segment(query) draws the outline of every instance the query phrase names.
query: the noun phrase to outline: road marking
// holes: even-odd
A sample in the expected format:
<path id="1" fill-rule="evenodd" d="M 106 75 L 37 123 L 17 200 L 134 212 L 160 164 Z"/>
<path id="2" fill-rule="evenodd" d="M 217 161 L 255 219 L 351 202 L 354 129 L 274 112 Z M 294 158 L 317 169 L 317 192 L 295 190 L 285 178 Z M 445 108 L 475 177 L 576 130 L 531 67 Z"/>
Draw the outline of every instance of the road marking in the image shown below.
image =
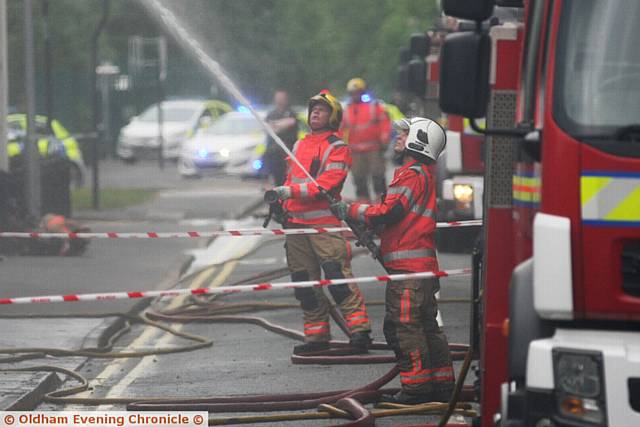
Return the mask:
<path id="1" fill-rule="evenodd" d="M 140 359 L 138 363 L 122 378 L 113 386 L 109 390 L 105 397 L 106 398 L 122 396 L 129 385 L 142 374 L 157 356 L 151 355 Z M 148 336 L 137 345 L 142 346 L 149 343 L 152 338 L 155 344 L 153 348 L 161 348 L 176 337 L 172 334 L 149 326 L 142 334 Z M 238 264 L 238 261 L 230 261 L 224 264 L 220 272 L 211 281 L 208 287 L 217 287 L 223 284 L 235 269 Z M 210 271 L 215 269 L 211 268 L 200 273 L 192 282 L 189 287 L 193 289 L 200 287 L 211 277 Z M 171 310 L 177 308 L 180 304 L 184 302 L 185 297 L 173 299 L 164 310 Z M 113 409 L 114 405 L 107 404 L 98 406 L 97 411 L 107 411 Z M 185 325 L 181 323 L 172 327 L 177 331 L 181 331 Z M 135 351 L 136 347 L 135 342 L 128 346 L 126 351 Z"/>
<path id="2" fill-rule="evenodd" d="M 121 370 L 121 369 L 131 358 L 118 358 L 109 363 L 104 370 L 89 382 L 92 387 L 100 385 Z M 128 352 L 143 348 L 162 331 L 152 327 L 146 327 L 141 334 L 122 351 Z M 188 286 L 193 289 L 199 287 L 209 278 L 215 273 L 216 267 L 210 267 L 199 273 Z M 172 299 L 166 309 L 172 309 L 178 307 L 177 302 L 181 302 L 185 297 Z M 66 405 L 64 410 L 74 410 L 80 408 L 87 408 L 83 405 Z M 90 397 L 91 391 L 85 391 L 77 395 L 78 398 Z"/>
<path id="3" fill-rule="evenodd" d="M 242 265 L 260 266 L 269 265 L 275 264 L 279 262 L 278 258 L 274 257 L 269 257 L 265 258 L 259 258 L 243 259 L 238 262 Z"/>

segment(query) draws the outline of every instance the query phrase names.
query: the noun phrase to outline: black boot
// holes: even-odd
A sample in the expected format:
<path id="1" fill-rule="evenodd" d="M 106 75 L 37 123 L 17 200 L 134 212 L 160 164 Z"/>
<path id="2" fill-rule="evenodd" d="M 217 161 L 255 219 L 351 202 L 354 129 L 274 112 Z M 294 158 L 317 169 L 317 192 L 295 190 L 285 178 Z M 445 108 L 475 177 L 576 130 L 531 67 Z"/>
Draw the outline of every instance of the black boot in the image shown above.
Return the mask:
<path id="1" fill-rule="evenodd" d="M 373 341 L 370 337 L 369 332 L 355 332 L 351 335 L 349 344 L 353 348 L 359 352 L 366 353 L 370 344 Z"/>
<path id="2" fill-rule="evenodd" d="M 293 354 L 298 355 L 302 355 L 322 351 L 328 350 L 330 347 L 329 342 L 325 341 L 321 341 L 319 342 L 309 342 L 302 344 L 296 345 L 293 350 Z"/>

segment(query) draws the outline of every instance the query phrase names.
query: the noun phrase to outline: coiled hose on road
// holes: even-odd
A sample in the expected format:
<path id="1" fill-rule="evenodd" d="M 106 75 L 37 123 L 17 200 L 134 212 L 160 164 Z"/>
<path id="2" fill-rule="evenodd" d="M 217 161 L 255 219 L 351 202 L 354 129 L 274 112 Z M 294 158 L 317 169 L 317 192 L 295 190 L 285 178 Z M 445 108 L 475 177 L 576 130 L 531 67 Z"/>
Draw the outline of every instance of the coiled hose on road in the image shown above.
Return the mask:
<path id="1" fill-rule="evenodd" d="M 398 389 L 380 389 L 397 375 L 398 371 L 395 367 L 378 380 L 355 390 L 341 390 L 317 393 L 242 397 L 180 398 L 94 398 L 74 397 L 74 395 L 89 389 L 88 380 L 78 373 L 54 366 L 33 366 L 24 368 L 1 369 L 0 371 L 36 371 L 57 372 L 79 381 L 79 385 L 53 391 L 45 395 L 43 400 L 50 403 L 95 405 L 108 404 L 126 404 L 131 410 L 186 410 L 191 407 L 211 412 L 290 411 L 318 408 L 319 412 L 291 413 L 243 417 L 209 418 L 209 424 L 214 425 L 311 419 L 348 418 L 354 420 L 342 426 L 372 426 L 376 417 L 413 414 L 438 414 L 448 410 L 471 417 L 474 413 L 468 404 L 455 404 L 432 403 L 404 408 L 396 408 L 369 411 L 362 404 L 376 402 L 382 394 L 396 393 Z M 114 313 L 97 316 L 86 315 L 85 317 L 108 317 L 117 316 L 123 319 L 121 328 L 115 331 L 98 347 L 75 350 L 48 348 L 38 348 L 0 349 L 0 354 L 12 354 L 12 357 L 0 359 L 0 363 L 13 363 L 49 356 L 65 357 L 76 356 L 95 358 L 130 358 L 190 351 L 212 346 L 214 342 L 208 338 L 179 331 L 158 322 L 189 322 L 248 323 L 296 340 L 304 340 L 304 334 L 273 323 L 261 317 L 240 315 L 241 313 L 299 307 L 295 304 L 250 303 L 246 304 L 222 303 L 218 300 L 221 296 L 192 298 L 185 306 L 166 312 L 156 312 L 148 310 L 140 314 L 126 313 Z M 131 324 L 137 323 L 158 328 L 195 343 L 189 345 L 144 351 L 113 352 L 116 341 L 131 329 Z M 332 341 L 330 350 L 311 356 L 292 355 L 292 363 L 313 364 L 362 363 L 394 363 L 395 356 L 369 355 L 354 355 L 349 350 L 348 342 Z M 238 285 L 259 280 L 272 280 L 288 274 L 288 270 L 281 267 L 231 284 Z M 473 400 L 473 390 L 462 387 L 465 365 L 459 377 L 457 390 L 464 402 Z M 466 345 L 451 344 L 453 360 L 459 360 L 469 353 Z M 331 316 L 348 336 L 348 329 L 338 312 L 334 309 Z M 374 342 L 370 348 L 378 350 L 387 349 L 386 343 Z M 442 299 L 441 303 L 465 301 Z M 382 304 L 382 302 L 374 302 L 367 305 Z M 83 317 L 76 315 L 64 317 Z M 197 272 L 188 276 L 193 277 Z"/>

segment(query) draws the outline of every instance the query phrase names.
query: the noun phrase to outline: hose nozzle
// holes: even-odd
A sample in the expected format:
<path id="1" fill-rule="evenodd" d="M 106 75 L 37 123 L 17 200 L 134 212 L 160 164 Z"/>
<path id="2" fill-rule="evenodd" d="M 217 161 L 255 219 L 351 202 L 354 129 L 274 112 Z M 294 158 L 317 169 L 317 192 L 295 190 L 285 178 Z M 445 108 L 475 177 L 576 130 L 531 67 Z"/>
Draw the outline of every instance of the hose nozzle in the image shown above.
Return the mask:
<path id="1" fill-rule="evenodd" d="M 277 192 L 273 190 L 269 190 L 264 193 L 264 199 L 265 203 L 270 204 L 270 205 L 278 202 L 279 198 L 278 194 Z"/>

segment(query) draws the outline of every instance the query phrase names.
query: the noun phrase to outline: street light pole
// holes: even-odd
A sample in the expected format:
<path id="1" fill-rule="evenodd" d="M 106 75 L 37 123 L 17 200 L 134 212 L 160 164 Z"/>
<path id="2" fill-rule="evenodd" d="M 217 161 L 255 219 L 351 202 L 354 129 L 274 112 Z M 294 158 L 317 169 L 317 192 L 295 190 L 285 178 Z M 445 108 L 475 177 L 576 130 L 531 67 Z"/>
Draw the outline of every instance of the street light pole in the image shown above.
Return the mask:
<path id="1" fill-rule="evenodd" d="M 6 0 L 0 0 L 0 171 L 9 171 L 9 166 L 7 148 L 7 124 L 6 117 L 8 112 L 7 102 L 8 104 L 8 88 L 7 39 L 7 35 Z"/>
<path id="2" fill-rule="evenodd" d="M 41 207 L 40 157 L 35 134 L 35 87 L 34 54 L 33 24 L 32 13 L 32 0 L 24 0 L 24 23 L 25 65 L 25 89 L 26 105 L 27 123 L 25 147 L 24 151 L 26 160 L 26 196 L 28 212 L 33 219 L 39 220 Z"/>
<path id="3" fill-rule="evenodd" d="M 97 75 L 96 71 L 97 67 L 98 41 L 100 35 L 104 29 L 108 20 L 109 14 L 109 0 L 102 0 L 103 11 L 102 16 L 92 36 L 91 43 L 91 62 L 90 66 L 91 80 L 91 89 L 90 87 L 93 122 L 93 129 L 95 136 L 93 140 L 91 157 L 92 173 L 92 206 L 94 210 L 99 210 L 99 139 L 98 134 L 99 116 L 98 112 L 99 108 L 98 101 Z"/>

